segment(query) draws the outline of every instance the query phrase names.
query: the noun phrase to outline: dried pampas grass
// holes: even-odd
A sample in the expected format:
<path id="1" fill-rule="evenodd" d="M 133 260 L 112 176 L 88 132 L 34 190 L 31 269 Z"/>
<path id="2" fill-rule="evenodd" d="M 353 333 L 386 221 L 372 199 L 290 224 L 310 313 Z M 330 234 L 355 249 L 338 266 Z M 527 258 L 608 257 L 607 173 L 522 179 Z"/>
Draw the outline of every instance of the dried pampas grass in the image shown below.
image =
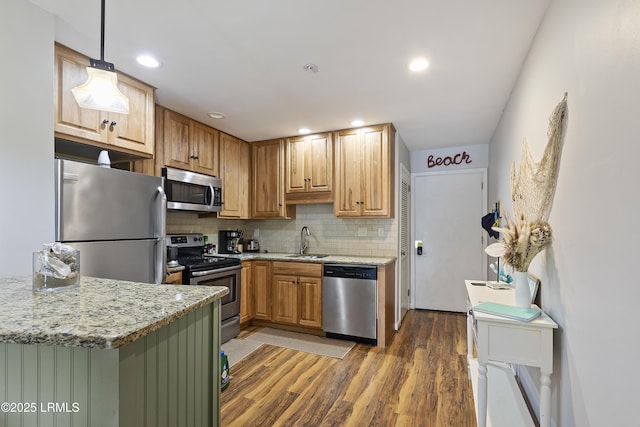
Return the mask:
<path id="1" fill-rule="evenodd" d="M 550 225 L 545 221 L 528 221 L 523 215 L 516 221 L 512 221 L 506 215 L 506 227 L 493 227 L 492 229 L 501 233 L 502 241 L 488 246 L 485 251 L 491 256 L 498 257 L 504 257 L 505 262 L 512 266 L 517 271 L 524 272 L 528 271 L 529 265 L 535 256 L 551 243 L 552 237 L 552 231 Z"/>

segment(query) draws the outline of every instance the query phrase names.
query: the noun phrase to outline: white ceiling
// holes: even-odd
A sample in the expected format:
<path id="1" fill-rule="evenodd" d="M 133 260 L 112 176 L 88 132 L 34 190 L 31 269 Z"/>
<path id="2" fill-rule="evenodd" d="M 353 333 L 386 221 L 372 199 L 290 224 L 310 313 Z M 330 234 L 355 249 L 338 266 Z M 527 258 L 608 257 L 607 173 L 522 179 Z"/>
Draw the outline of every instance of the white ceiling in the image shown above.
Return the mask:
<path id="1" fill-rule="evenodd" d="M 496 126 L 537 29 L 550 0 L 216 0 L 106 0 L 105 60 L 114 63 L 117 69 L 156 87 L 157 103 L 248 141 L 294 135 L 301 126 L 320 131 L 348 128 L 352 119 L 361 118 L 368 124 L 392 122 L 410 150 L 488 143 Z M 100 0 L 29 0 L 58 17 L 56 21 L 56 40 L 89 56 L 100 58 Z M 412 75 L 406 67 L 411 58 L 424 55 L 432 65 L 424 72 Z M 145 69 L 134 61 L 140 53 L 152 53 L 162 63 L 158 69 Z M 226 119 L 213 121 L 205 113 L 212 111 L 224 112 Z M 302 67 L 309 62 L 319 65 L 318 73 L 308 73 Z"/>

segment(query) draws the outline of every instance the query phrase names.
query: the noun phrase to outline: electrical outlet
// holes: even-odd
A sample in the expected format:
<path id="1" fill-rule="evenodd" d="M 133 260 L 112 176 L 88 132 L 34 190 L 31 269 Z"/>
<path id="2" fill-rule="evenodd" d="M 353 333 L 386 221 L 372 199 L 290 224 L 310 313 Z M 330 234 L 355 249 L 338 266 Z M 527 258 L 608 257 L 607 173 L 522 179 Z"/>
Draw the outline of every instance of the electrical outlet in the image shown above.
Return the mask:
<path id="1" fill-rule="evenodd" d="M 384 236 L 384 229 L 383 227 L 379 227 L 378 230 L 378 236 L 379 238 L 383 238 Z"/>
<path id="2" fill-rule="evenodd" d="M 258 238 L 259 236 L 259 231 L 261 231 L 257 228 L 255 229 L 254 229 L 253 233 L 253 237 Z"/>
<path id="3" fill-rule="evenodd" d="M 359 227 L 358 230 L 358 237 L 366 237 L 367 235 L 367 228 L 365 227 Z"/>

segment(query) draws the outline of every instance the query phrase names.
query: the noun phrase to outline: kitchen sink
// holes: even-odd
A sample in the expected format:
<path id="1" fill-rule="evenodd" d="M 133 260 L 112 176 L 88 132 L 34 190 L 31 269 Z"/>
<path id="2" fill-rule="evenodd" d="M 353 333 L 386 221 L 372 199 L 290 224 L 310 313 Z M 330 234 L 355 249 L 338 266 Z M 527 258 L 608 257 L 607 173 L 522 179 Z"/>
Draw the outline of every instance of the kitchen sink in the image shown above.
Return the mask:
<path id="1" fill-rule="evenodd" d="M 329 255 L 323 255 L 303 254 L 291 254 L 293 255 L 289 255 L 289 257 L 301 259 L 318 259 L 327 257 Z"/>

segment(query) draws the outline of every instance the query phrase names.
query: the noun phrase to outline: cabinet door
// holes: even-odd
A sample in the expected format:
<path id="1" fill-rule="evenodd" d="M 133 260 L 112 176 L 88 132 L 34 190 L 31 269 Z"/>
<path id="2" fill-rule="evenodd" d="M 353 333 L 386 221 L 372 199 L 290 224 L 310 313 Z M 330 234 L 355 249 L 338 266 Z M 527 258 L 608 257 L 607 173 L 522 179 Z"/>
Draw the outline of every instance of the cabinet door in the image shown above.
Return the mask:
<path id="1" fill-rule="evenodd" d="M 300 277 L 298 280 L 299 317 L 298 323 L 301 326 L 320 328 L 322 327 L 322 278 Z"/>
<path id="2" fill-rule="evenodd" d="M 252 176 L 253 182 L 252 202 L 251 212 L 253 218 L 282 218 L 286 216 L 286 211 L 284 203 L 284 140 L 273 140 L 257 142 L 252 144 L 252 150 L 253 172 Z"/>
<path id="3" fill-rule="evenodd" d="M 269 261 L 254 261 L 252 276 L 253 278 L 254 304 L 254 319 L 271 320 L 271 276 Z"/>
<path id="4" fill-rule="evenodd" d="M 278 275 L 273 275 L 272 283 L 273 291 L 273 322 L 292 324 L 297 324 L 298 314 L 298 307 L 297 300 L 298 286 L 297 282 L 298 278 L 296 276 Z"/>
<path id="5" fill-rule="evenodd" d="M 154 98 L 153 89 L 125 75 L 118 75 L 118 88 L 129 100 L 129 114 L 109 113 L 108 142 L 119 147 L 153 155 L 155 147 L 154 126 Z"/>
<path id="6" fill-rule="evenodd" d="M 192 121 L 186 117 L 168 110 L 164 110 L 164 151 L 165 165 L 182 169 L 190 170 L 191 161 L 191 146 L 190 142 L 191 136 L 191 125 Z"/>
<path id="7" fill-rule="evenodd" d="M 307 191 L 307 176 L 305 172 L 305 146 L 306 142 L 305 137 L 299 137 L 295 138 L 288 138 L 286 144 L 286 193 L 303 193 Z"/>
<path id="8" fill-rule="evenodd" d="M 129 114 L 123 114 L 80 108 L 73 96 L 72 89 L 87 81 L 88 75 L 86 68 L 89 64 L 89 58 L 63 46 L 55 45 L 54 88 L 54 129 L 56 136 L 106 148 L 112 146 L 147 157 L 153 157 L 155 150 L 154 98 L 154 88 L 123 74 L 118 74 L 118 89 L 129 98 Z"/>
<path id="9" fill-rule="evenodd" d="M 335 163 L 337 184 L 335 189 L 334 208 L 334 213 L 336 216 L 347 217 L 351 216 L 355 217 L 360 216 L 362 200 L 361 195 L 361 144 L 358 129 L 339 131 L 335 133 L 336 154 Z"/>
<path id="10" fill-rule="evenodd" d="M 254 316 L 253 312 L 254 300 L 252 268 L 252 262 L 242 262 L 241 280 L 240 299 L 240 323 L 242 324 L 251 320 Z"/>
<path id="11" fill-rule="evenodd" d="M 388 139 L 388 133 L 384 126 L 364 128 L 361 130 L 362 150 L 362 175 L 363 177 L 361 190 L 360 205 L 362 216 L 387 216 L 390 211 L 390 183 L 391 175 L 389 142 Z"/>
<path id="12" fill-rule="evenodd" d="M 305 165 L 304 169 L 308 192 L 328 192 L 332 191 L 333 172 L 333 151 L 331 135 L 329 134 L 310 135 L 307 139 L 305 149 Z"/>
<path id="13" fill-rule="evenodd" d="M 192 155 L 192 169 L 193 171 L 209 175 L 219 176 L 219 132 L 215 129 L 204 125 L 197 122 L 193 122 Z"/>
<path id="14" fill-rule="evenodd" d="M 107 112 L 80 108 L 72 93 L 71 89 L 82 84 L 89 78 L 86 68 L 89 64 L 88 58 L 62 47 L 56 45 L 55 52 L 54 86 L 55 108 L 54 128 L 55 132 L 91 141 L 100 142 L 107 140 L 102 136 L 107 126 L 102 124 L 103 119 L 109 121 Z"/>
<path id="15" fill-rule="evenodd" d="M 223 203 L 222 210 L 218 215 L 219 217 L 236 218 L 248 218 L 249 208 L 249 148 L 248 143 L 239 139 L 224 133 L 220 133 L 220 176 L 222 180 L 222 191 Z"/>

